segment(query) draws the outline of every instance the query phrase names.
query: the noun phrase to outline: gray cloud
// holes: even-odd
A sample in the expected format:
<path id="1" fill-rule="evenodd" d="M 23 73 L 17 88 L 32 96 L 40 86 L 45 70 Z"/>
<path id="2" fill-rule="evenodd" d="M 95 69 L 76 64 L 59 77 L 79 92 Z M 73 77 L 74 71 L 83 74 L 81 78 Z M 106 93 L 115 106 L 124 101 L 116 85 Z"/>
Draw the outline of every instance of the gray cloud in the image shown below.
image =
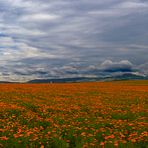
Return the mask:
<path id="1" fill-rule="evenodd" d="M 108 65 L 103 65 L 105 70 L 111 73 L 116 71 L 121 72 L 133 70 L 133 65 L 137 65 L 137 70 L 141 64 L 147 63 L 148 47 L 148 41 L 147 43 L 148 33 L 147 29 L 148 23 L 148 2 L 144 0 L 106 0 L 102 1 L 90 0 L 79 0 L 74 1 L 68 0 L 57 0 L 53 1 L 49 0 L 0 0 L 0 74 L 0 80 L 18 80 L 23 81 L 29 79 L 41 77 L 59 77 L 63 75 L 68 76 L 84 75 L 84 74 L 92 76 L 93 75 L 100 74 L 103 68 L 100 64 L 106 60 L 115 61 Z M 96 68 L 97 63 L 102 69 Z M 142 73 L 146 73 L 145 70 L 141 70 Z M 95 67 L 95 71 L 93 74 L 93 67 Z M 128 63 L 122 60 L 131 61 Z M 144 69 L 144 66 L 141 66 Z"/>
<path id="2" fill-rule="evenodd" d="M 139 64 L 138 68 L 141 73 L 147 76 L 148 76 L 148 63 L 145 63 L 140 65 Z"/>

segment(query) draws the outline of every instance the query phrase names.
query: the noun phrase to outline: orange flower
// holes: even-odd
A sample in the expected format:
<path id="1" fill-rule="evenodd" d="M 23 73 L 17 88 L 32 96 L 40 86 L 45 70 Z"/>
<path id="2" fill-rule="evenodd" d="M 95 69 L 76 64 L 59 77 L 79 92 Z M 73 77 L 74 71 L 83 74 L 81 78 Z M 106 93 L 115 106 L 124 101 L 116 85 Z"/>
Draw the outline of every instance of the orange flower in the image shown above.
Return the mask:
<path id="1" fill-rule="evenodd" d="M 44 148 L 44 145 L 41 145 L 40 148 Z"/>
<path id="2" fill-rule="evenodd" d="M 112 134 L 111 136 L 110 134 L 110 138 L 112 138 L 112 139 L 116 137 Z"/>
<path id="3" fill-rule="evenodd" d="M 1 140 L 5 140 L 5 141 L 9 139 L 5 136 L 1 137 L 0 138 Z"/>
<path id="4" fill-rule="evenodd" d="M 86 134 L 87 133 L 83 132 L 82 131 L 81 136 L 86 136 Z"/>
<path id="5" fill-rule="evenodd" d="M 119 147 L 117 146 L 119 145 L 117 141 L 115 141 L 114 144 L 115 147 Z"/>
<path id="6" fill-rule="evenodd" d="M 137 141 L 135 139 L 131 139 L 131 142 L 134 143 Z"/>
<path id="7" fill-rule="evenodd" d="M 101 142 L 100 145 L 103 146 L 105 145 L 105 142 Z"/>

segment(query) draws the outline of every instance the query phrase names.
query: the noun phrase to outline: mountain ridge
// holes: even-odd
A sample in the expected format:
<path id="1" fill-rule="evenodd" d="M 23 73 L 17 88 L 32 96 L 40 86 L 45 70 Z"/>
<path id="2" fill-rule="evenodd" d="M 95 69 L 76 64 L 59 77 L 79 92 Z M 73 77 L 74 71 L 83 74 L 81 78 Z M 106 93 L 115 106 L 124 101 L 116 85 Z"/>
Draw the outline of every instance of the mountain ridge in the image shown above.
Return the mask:
<path id="1" fill-rule="evenodd" d="M 122 80 L 148 80 L 148 76 L 144 76 L 133 74 L 127 73 L 125 74 L 113 76 L 99 77 L 92 78 L 94 77 L 81 77 L 65 78 L 49 79 L 36 79 L 26 82 L 29 83 L 62 83 L 66 82 L 64 83 L 69 82 L 84 82 L 99 81 L 107 81 Z"/>
<path id="2" fill-rule="evenodd" d="M 125 74 L 121 74 L 110 76 L 104 76 L 104 77 L 102 76 L 98 77 L 100 76 L 96 77 L 79 77 L 63 78 L 59 78 L 43 79 L 34 79 L 24 82 L 19 82 L 15 81 L 17 82 L 9 81 L 0 81 L 1 85 L 3 82 L 4 84 L 7 83 L 67 83 L 74 82 L 72 83 L 77 82 L 88 82 L 103 81 L 114 81 L 119 80 L 117 81 L 124 80 L 148 80 L 148 76 L 139 75 L 130 73 L 123 73 Z"/>

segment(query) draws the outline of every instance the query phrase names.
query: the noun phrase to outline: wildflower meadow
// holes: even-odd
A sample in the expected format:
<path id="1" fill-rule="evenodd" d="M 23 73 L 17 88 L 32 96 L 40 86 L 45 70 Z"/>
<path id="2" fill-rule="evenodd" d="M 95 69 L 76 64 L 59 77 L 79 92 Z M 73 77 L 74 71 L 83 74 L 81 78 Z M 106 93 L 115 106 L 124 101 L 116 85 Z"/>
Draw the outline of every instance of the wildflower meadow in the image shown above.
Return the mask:
<path id="1" fill-rule="evenodd" d="M 147 121 L 148 113 L 148 81 L 116 81 L 112 82 L 99 82 L 77 83 L 64 83 L 42 84 L 1 84 L 0 87 L 0 148 L 54 148 L 112 148 L 116 147 L 123 148 L 147 148 L 148 144 L 148 125 Z"/>

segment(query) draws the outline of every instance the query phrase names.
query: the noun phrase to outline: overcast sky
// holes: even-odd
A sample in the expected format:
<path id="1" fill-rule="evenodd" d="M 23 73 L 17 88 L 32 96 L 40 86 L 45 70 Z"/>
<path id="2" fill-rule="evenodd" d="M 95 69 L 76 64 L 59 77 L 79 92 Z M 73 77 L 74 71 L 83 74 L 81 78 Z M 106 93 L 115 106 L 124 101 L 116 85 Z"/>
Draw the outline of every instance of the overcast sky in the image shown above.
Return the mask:
<path id="1" fill-rule="evenodd" d="M 37 78 L 51 78 L 83 76 L 88 76 L 88 77 L 101 75 L 104 71 L 112 74 L 116 72 L 135 72 L 139 74 L 148 75 L 148 0 L 68 0 L 0 0 L 0 80 L 17 81 L 25 81 Z"/>

